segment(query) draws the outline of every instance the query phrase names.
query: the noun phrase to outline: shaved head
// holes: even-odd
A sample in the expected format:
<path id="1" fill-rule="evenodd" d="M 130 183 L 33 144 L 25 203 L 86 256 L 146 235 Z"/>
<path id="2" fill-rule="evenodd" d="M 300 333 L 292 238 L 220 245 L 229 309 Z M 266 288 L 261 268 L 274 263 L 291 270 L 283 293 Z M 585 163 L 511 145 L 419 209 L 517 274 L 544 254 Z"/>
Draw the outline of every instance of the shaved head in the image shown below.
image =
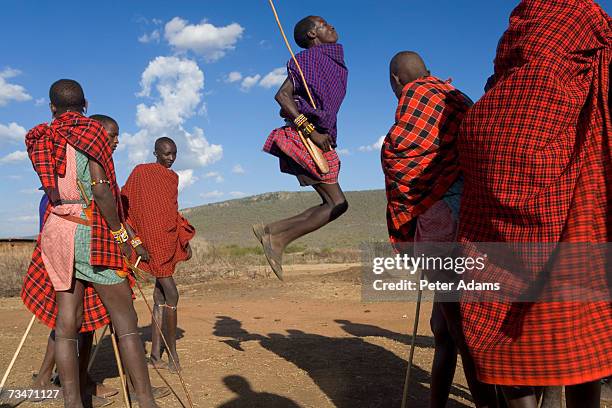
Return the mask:
<path id="1" fill-rule="evenodd" d="M 96 114 L 89 116 L 89 118 L 97 121 L 103 124 L 104 127 L 107 128 L 110 126 L 114 126 L 118 128 L 119 127 L 117 122 L 116 121 L 116 120 L 109 116 L 101 114 Z"/>
<path id="2" fill-rule="evenodd" d="M 390 79 L 392 88 L 397 97 L 399 98 L 402 90 L 405 85 L 421 77 L 429 76 L 430 74 L 423 60 L 418 53 L 411 51 L 403 51 L 398 53 L 391 59 L 390 66 Z"/>
<path id="3" fill-rule="evenodd" d="M 171 138 L 167 137 L 159 137 L 155 142 L 155 143 L 154 147 L 155 151 L 159 151 L 162 147 L 167 145 L 168 146 L 176 148 L 176 144 Z"/>
<path id="4" fill-rule="evenodd" d="M 294 40 L 300 47 L 305 49 L 309 47 L 311 39 L 308 37 L 308 33 L 315 28 L 316 24 L 315 20 L 316 16 L 307 16 L 299 21 L 294 28 Z"/>
<path id="5" fill-rule="evenodd" d="M 413 80 L 430 74 L 422 58 L 416 52 L 410 51 L 403 51 L 396 54 L 392 59 L 390 63 L 390 72 L 398 76 L 404 76 Z"/>
<path id="6" fill-rule="evenodd" d="M 51 87 L 50 86 L 49 96 L 51 104 L 55 106 L 59 110 L 63 111 L 72 110 L 82 112 L 86 105 L 86 102 L 83 89 L 77 81 L 69 79 L 61 79 L 53 83 Z"/>

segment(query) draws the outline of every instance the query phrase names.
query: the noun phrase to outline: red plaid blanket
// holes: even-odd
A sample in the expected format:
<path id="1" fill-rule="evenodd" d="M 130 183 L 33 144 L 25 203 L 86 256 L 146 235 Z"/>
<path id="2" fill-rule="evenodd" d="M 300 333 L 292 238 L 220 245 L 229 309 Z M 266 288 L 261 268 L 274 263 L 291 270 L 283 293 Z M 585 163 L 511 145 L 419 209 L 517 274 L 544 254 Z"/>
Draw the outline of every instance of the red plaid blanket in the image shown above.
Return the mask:
<path id="1" fill-rule="evenodd" d="M 612 240 L 610 218 L 612 203 L 612 191 L 608 186 L 612 172 L 609 100 L 609 64 L 612 57 L 610 19 L 592 0 L 523 0 L 512 13 L 509 27 L 499 42 L 491 88 L 466 116 L 462 123 L 458 141 L 459 154 L 465 181 L 458 236 L 461 242 L 608 242 Z M 612 374 L 612 305 L 608 302 L 511 304 L 466 302 L 462 306 L 464 334 L 476 363 L 480 380 L 490 383 L 516 385 L 566 385 L 595 380 Z M 552 276 L 587 273 L 594 285 L 606 285 L 605 260 L 595 256 L 585 260 L 583 268 L 572 271 L 555 270 Z"/>
<path id="2" fill-rule="evenodd" d="M 329 168 L 329 172 L 325 174 L 320 173 L 315 163 L 302 142 L 296 130 L 292 127 L 285 127 L 274 129 L 270 134 L 264 145 L 263 150 L 279 158 L 281 172 L 295 175 L 306 174 L 316 180 L 329 184 L 337 183 L 340 167 L 340 160 L 335 150 L 324 152 L 324 155 L 328 162 Z"/>
<path id="3" fill-rule="evenodd" d="M 426 211 L 436 202 L 441 199 L 459 175 L 459 163 L 456 147 L 456 136 L 462 119 L 473 102 L 466 96 L 447 82 L 431 76 L 418 79 L 406 85 L 402 92 L 395 115 L 395 123 L 388 132 L 381 150 L 381 159 L 385 180 L 387 199 L 387 223 L 391 242 L 402 242 L 411 241 L 413 237 L 411 221 Z"/>

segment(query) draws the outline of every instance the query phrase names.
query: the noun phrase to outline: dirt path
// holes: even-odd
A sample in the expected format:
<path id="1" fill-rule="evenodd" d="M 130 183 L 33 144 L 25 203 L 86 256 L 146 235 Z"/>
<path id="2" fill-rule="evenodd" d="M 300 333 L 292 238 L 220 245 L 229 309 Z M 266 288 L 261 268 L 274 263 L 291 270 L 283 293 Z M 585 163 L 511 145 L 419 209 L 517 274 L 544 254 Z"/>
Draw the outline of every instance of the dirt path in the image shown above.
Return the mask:
<path id="1" fill-rule="evenodd" d="M 359 270 L 341 265 L 323 267 L 299 268 L 288 271 L 287 283 L 283 284 L 273 279 L 239 280 L 207 283 L 182 287 L 179 314 L 180 337 L 178 344 L 183 370 L 197 407 L 399 407 L 408 351 L 409 336 L 405 335 L 414 320 L 414 303 L 387 303 L 365 304 L 360 301 Z M 415 373 L 410 395 L 411 407 L 426 407 L 433 342 L 428 323 L 430 304 L 425 304 L 421 314 Z M 18 299 L 5 299 L 0 304 L 0 339 L 3 351 L 0 357 L 0 366 L 4 371 L 30 317 Z M 9 379 L 7 387 L 27 387 L 32 372 L 39 368 L 48 332 L 44 326 L 36 324 Z M 106 337 L 93 369 L 93 377 L 115 387 L 119 385 L 110 342 Z M 471 407 L 462 370 L 458 368 L 449 407 Z M 150 323 L 143 300 L 137 299 L 136 304 L 140 319 L 143 338 L 149 347 Z M 177 377 L 163 372 L 182 399 L 183 395 Z M 169 397 L 160 401 L 160 407 L 180 407 L 176 399 Z M 163 384 L 159 377 L 152 371 L 153 384 Z M 115 397 L 114 406 L 122 406 L 120 398 Z M 42 406 L 25 402 L 19 407 Z M 44 406 L 62 406 L 57 403 Z"/>

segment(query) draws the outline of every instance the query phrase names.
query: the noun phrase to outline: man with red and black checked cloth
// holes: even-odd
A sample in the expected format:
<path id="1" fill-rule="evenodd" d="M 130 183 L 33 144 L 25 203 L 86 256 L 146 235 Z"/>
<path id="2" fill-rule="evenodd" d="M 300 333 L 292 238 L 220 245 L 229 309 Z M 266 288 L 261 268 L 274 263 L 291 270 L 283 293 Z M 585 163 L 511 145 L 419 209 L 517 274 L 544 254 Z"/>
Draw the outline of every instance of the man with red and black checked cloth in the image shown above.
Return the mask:
<path id="1" fill-rule="evenodd" d="M 62 387 L 65 407 L 83 407 L 84 372 L 79 370 L 77 332 L 84 329 L 82 312 L 84 299 L 99 301 L 85 296 L 85 288 L 91 284 L 107 308 L 119 340 L 119 345 L 127 370 L 131 377 L 140 407 L 157 407 L 154 401 L 144 356 L 144 349 L 137 330 L 137 319 L 132 300 L 132 293 L 127 280 L 118 277 L 115 271 L 123 267 L 122 255 L 129 256 L 135 251 L 141 256 L 149 258 L 145 249 L 130 246 L 128 235 L 121 222 L 122 214 L 119 192 L 116 181 L 111 149 L 106 132 L 100 123 L 82 115 L 87 106 L 82 87 L 75 80 L 63 79 L 52 84 L 49 94 L 53 122 L 39 125 L 29 131 L 25 139 L 28 155 L 50 202 L 44 224 L 36 246 L 27 277 L 37 274 L 48 274 L 52 282 L 57 308 L 55 327 L 55 358 Z M 26 278 L 22 295 L 24 301 L 43 302 L 45 297 L 52 295 L 47 288 L 44 294 L 32 279 Z M 95 322 L 106 319 L 101 315 L 107 311 L 100 307 L 88 307 L 90 325 L 84 331 L 95 329 Z M 55 317 L 54 312 L 44 309 L 33 312 L 47 324 Z M 85 186 L 80 181 L 85 177 L 92 182 Z"/>
<path id="2" fill-rule="evenodd" d="M 458 150 L 465 183 L 457 240 L 474 249 L 481 242 L 538 243 L 550 243 L 558 247 L 567 243 L 606 243 L 612 241 L 612 194 L 608 184 L 612 174 L 609 91 L 612 30 L 610 17 L 592 0 L 523 0 L 512 13 L 509 27 L 500 40 L 496 54 L 494 76 L 488 81 L 486 94 L 473 107 L 463 120 L 458 139 Z M 481 382 L 501 385 L 511 407 L 536 407 L 535 386 L 566 386 L 567 407 L 600 407 L 600 379 L 612 375 L 612 304 L 608 299 L 522 303 L 472 301 L 466 293 L 461 305 L 463 331 Z M 596 252 L 582 255 L 585 263 L 570 271 L 562 265 L 547 272 L 546 261 L 534 265 L 530 257 L 517 260 L 534 269 L 536 278 L 548 276 L 550 288 L 556 288 L 552 281 L 562 278 L 579 281 L 581 276 L 587 276 L 591 285 L 609 292 L 605 254 Z"/>
<path id="3" fill-rule="evenodd" d="M 178 174 L 171 169 L 177 154 L 177 147 L 174 141 L 167 137 L 161 137 L 155 141 L 154 155 L 157 159 L 155 163 L 140 164 L 134 168 L 121 191 L 124 208 L 129 226 L 135 230 L 150 254 L 150 259 L 141 262 L 140 267 L 155 277 L 153 318 L 160 322 L 168 347 L 168 363 L 162 362 L 162 334 L 152 322 L 152 343 L 149 363 L 158 368 L 167 368 L 174 373 L 180 370 L 179 359 L 176 347 L 177 309 L 179 294 L 173 275 L 177 263 L 190 259 L 192 254 L 189 242 L 195 234 L 195 230 L 178 211 Z"/>
<path id="4" fill-rule="evenodd" d="M 52 378 L 55 365 L 55 330 L 52 329 L 49 335 L 46 351 L 40 368 L 37 373 L 33 375 L 32 387 L 36 389 L 47 389 L 56 387 Z M 51 314 L 52 328 L 55 323 L 57 310 L 53 285 L 47 274 L 39 270 L 35 277 L 27 276 L 28 281 L 35 279 L 30 284 L 35 284 L 42 290 L 53 294 L 53 296 L 46 297 L 44 305 L 38 305 L 40 310 L 48 310 Z M 106 386 L 102 383 L 97 383 L 87 374 L 85 378 L 86 391 L 92 394 L 92 403 L 103 405 L 105 401 L 100 399 L 116 395 L 119 390 Z M 108 136 L 108 141 L 114 153 L 118 145 L 119 125 L 112 117 L 97 114 L 89 116 L 102 124 Z M 79 336 L 79 362 L 82 368 L 88 366 L 93 343 L 94 331 L 80 331 Z M 91 285 L 87 287 L 84 302 L 84 315 L 92 315 L 89 306 L 94 305 L 104 308 L 97 294 Z M 49 201 L 47 195 L 43 194 L 39 210 L 39 223 L 42 231 Z M 31 293 L 24 291 L 24 300 L 28 304 L 32 304 L 29 300 Z M 110 321 L 106 312 L 104 320 Z"/>
<path id="5" fill-rule="evenodd" d="M 450 84 L 431 75 L 421 57 L 416 52 L 404 51 L 396 54 L 390 62 L 390 83 L 398 101 L 394 123 L 384 140 L 381 150 L 381 161 L 385 179 L 387 199 L 387 222 L 390 239 L 396 249 L 401 250 L 401 244 L 409 242 L 454 242 L 456 238 L 457 223 L 463 182 L 460 174 L 456 146 L 456 139 L 460 123 L 472 104 L 469 98 Z M 430 324 L 436 342 L 432 368 L 429 407 L 444 407 L 447 403 L 456 367 L 458 345 L 461 351 L 464 370 L 470 389 L 478 407 L 490 406 L 490 401 L 494 401 L 494 389 L 477 381 L 472 361 L 462 339 L 459 321 L 458 303 L 440 302 L 436 293 Z"/>
<path id="6" fill-rule="evenodd" d="M 335 150 L 337 133 L 337 115 L 346 93 L 348 71 L 344 62 L 343 45 L 337 44 L 338 35 L 334 28 L 321 17 L 309 16 L 299 21 L 294 28 L 294 40 L 304 50 L 296 55 L 299 66 L 291 59 L 287 65 L 288 77 L 274 97 L 281 107 L 281 114 L 287 121 L 289 125 L 271 131 L 263 150 L 279 158 L 281 171 L 296 176 L 301 186 L 312 186 L 323 201 L 320 205 L 310 208 L 298 215 L 265 225 L 261 223 L 253 226 L 254 233 L 262 245 L 267 259 L 276 276 L 282 280 L 282 255 L 286 247 L 293 241 L 328 224 L 346 212 L 348 204 L 338 182 L 340 160 Z M 329 173 L 321 173 L 298 135 L 298 129 L 321 149 L 329 165 Z M 311 106 L 308 91 L 303 82 L 299 67 L 317 108 Z"/>

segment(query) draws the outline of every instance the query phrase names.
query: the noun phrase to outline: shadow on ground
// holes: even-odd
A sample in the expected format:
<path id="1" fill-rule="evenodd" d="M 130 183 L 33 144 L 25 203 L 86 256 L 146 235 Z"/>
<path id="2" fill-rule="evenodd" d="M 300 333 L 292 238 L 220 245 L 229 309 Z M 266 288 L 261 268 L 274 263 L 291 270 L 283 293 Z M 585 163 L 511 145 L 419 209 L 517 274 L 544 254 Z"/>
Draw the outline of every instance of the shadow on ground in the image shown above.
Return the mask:
<path id="1" fill-rule="evenodd" d="M 248 341 L 256 341 L 264 348 L 276 354 L 306 372 L 320 389 L 325 393 L 335 406 L 342 408 L 357 407 L 391 407 L 400 405 L 407 362 L 383 347 L 369 343 L 360 337 L 374 335 L 388 338 L 404 343 L 408 341 L 399 334 L 375 326 L 358 324 L 343 320 L 339 322 L 344 330 L 357 337 L 328 337 L 296 330 L 287 330 L 287 334 L 271 333 L 264 335 L 249 332 L 243 328 L 241 322 L 228 316 L 217 316 L 213 334 L 226 339 L 220 340 L 238 351 L 244 351 L 241 344 Z M 427 370 L 414 365 L 409 398 L 412 406 L 427 407 L 429 388 L 422 384 L 429 384 L 430 378 Z M 450 393 L 467 400 L 471 399 L 468 393 L 454 386 Z M 417 341 L 425 347 L 431 347 L 434 338 L 422 336 Z M 447 406 L 456 408 L 468 406 L 451 399 Z M 296 405 L 284 405 L 290 407 Z"/>

